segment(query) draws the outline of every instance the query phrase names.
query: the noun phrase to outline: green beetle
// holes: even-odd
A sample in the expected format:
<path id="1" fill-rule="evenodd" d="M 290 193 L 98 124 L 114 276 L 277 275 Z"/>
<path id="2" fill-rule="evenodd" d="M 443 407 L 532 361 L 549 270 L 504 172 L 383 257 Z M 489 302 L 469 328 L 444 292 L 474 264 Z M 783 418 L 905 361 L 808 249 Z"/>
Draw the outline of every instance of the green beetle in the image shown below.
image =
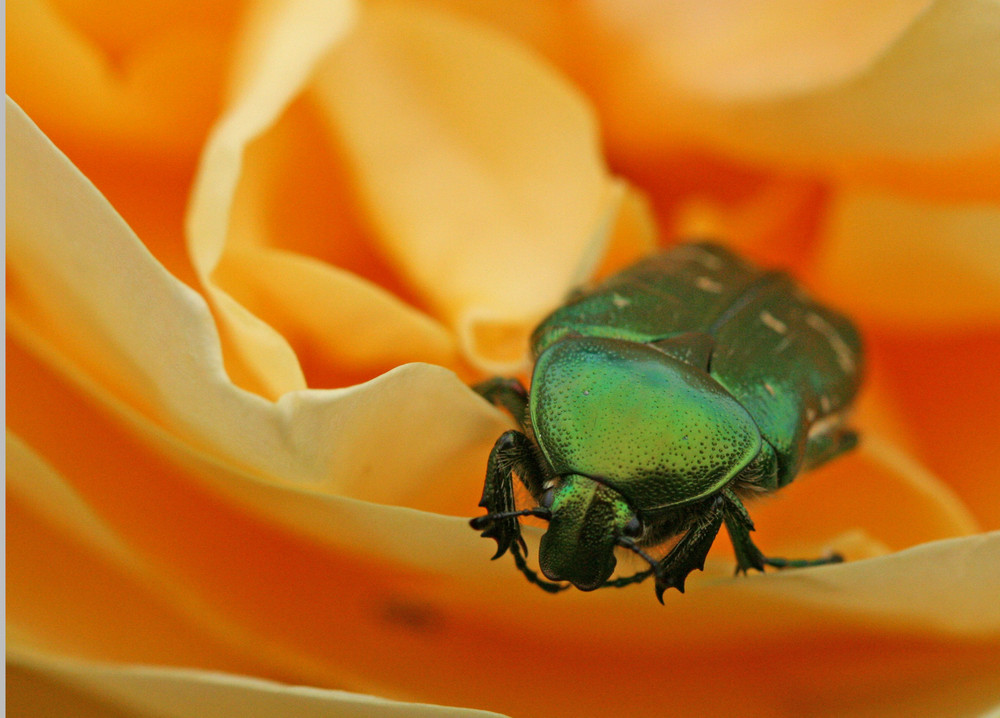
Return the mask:
<path id="1" fill-rule="evenodd" d="M 863 352 L 858 332 L 847 318 L 810 300 L 786 273 L 760 270 L 719 245 L 692 242 L 644 259 L 592 288 L 580 290 L 540 324 L 531 337 L 535 360 L 530 393 L 515 379 L 493 378 L 474 387 L 489 401 L 510 411 L 521 427 L 503 434 L 491 450 L 481 505 L 489 512 L 469 523 L 499 544 L 494 559 L 509 551 L 528 580 L 553 593 L 573 585 L 582 590 L 625 586 L 655 575 L 657 599 L 671 586 L 683 592 L 687 574 L 700 568 L 723 523 L 734 546 L 738 572 L 837 562 L 839 555 L 804 561 L 765 557 L 749 537 L 754 527 L 743 501 L 788 485 L 799 472 L 816 467 L 857 445 L 857 434 L 845 425 L 846 413 L 859 387 Z M 547 582 L 527 566 L 518 518 L 529 515 L 549 520 L 539 548 L 539 564 Z M 613 581 L 616 546 L 633 551 L 650 564 L 650 569 Z M 522 482 L 537 505 L 517 511 L 512 477 Z M 679 535 L 679 540 L 660 558 L 656 549 Z"/>

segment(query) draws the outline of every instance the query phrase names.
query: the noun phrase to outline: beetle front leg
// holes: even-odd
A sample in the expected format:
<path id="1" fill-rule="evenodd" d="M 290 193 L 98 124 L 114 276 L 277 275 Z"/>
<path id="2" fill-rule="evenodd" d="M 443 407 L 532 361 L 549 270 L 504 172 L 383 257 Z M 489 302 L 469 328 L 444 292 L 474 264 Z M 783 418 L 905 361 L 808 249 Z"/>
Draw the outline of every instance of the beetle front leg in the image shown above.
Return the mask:
<path id="1" fill-rule="evenodd" d="M 496 539 L 498 547 L 493 559 L 499 558 L 517 542 L 526 554 L 526 549 L 521 535 L 518 514 L 535 513 L 534 509 L 517 512 L 512 478 L 516 474 L 531 494 L 535 497 L 541 492 L 542 472 L 537 463 L 531 442 L 524 434 L 515 430 L 510 430 L 501 435 L 494 445 L 489 457 L 483 492 L 479 505 L 487 510 L 487 515 L 471 519 L 470 524 L 475 530 L 482 530 L 481 536 Z"/>
<path id="2" fill-rule="evenodd" d="M 662 605 L 664 592 L 672 587 L 683 593 L 685 589 L 686 578 L 694 569 L 703 570 L 707 555 L 721 527 L 723 520 L 721 499 L 716 498 L 710 507 L 661 561 L 655 568 L 657 598 Z"/>
<path id="3" fill-rule="evenodd" d="M 555 593 L 567 589 L 569 584 L 552 583 L 541 578 L 526 564 L 527 547 L 521 535 L 518 517 L 524 515 L 534 515 L 547 518 L 551 515 L 547 508 L 538 507 L 517 511 L 513 489 L 513 475 L 517 475 L 534 498 L 540 494 L 544 473 L 539 465 L 531 441 L 522 433 L 512 430 L 503 434 L 494 445 L 488 461 L 487 474 L 480 506 L 487 509 L 488 514 L 470 520 L 470 525 L 476 530 L 482 530 L 481 536 L 495 539 L 499 547 L 492 558 L 497 559 L 509 550 L 517 567 L 530 582 L 551 593 Z"/>
<path id="4" fill-rule="evenodd" d="M 517 422 L 522 431 L 525 429 L 525 422 L 527 411 L 528 393 L 520 381 L 514 378 L 494 377 L 472 386 L 471 388 L 492 404 L 503 408 L 508 411 Z"/>

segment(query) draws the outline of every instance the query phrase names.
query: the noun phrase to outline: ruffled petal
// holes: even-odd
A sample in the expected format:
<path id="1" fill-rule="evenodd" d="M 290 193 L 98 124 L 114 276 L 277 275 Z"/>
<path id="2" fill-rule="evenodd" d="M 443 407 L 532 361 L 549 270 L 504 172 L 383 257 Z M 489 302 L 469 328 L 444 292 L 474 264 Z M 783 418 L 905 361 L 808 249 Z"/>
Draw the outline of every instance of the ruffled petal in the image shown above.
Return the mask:
<path id="1" fill-rule="evenodd" d="M 358 27 L 325 62 L 312 89 L 353 169 L 363 205 L 386 256 L 420 297 L 457 332 L 472 361 L 490 372 L 522 368 L 528 332 L 541 315 L 559 302 L 572 283 L 590 274 L 604 251 L 619 203 L 600 153 L 596 123 L 585 101 L 572 87 L 536 57 L 485 27 L 400 2 L 367 7 Z M 477 340 L 482 332 L 520 334 L 520 349 L 514 361 L 504 351 L 489 357 L 489 344 Z"/>

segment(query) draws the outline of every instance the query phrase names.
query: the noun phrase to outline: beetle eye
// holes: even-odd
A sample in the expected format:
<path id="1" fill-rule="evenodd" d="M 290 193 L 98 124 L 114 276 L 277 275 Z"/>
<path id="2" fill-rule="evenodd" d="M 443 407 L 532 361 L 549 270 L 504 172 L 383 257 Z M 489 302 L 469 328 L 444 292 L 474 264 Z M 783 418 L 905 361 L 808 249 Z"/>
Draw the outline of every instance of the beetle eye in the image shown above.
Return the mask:
<path id="1" fill-rule="evenodd" d="M 551 508 L 554 502 L 555 488 L 550 488 L 543 493 L 540 499 L 540 505 L 544 508 Z"/>
<path id="2" fill-rule="evenodd" d="M 637 516 L 633 515 L 625 525 L 622 530 L 623 535 L 630 538 L 637 538 L 642 534 L 643 530 L 642 522 Z"/>

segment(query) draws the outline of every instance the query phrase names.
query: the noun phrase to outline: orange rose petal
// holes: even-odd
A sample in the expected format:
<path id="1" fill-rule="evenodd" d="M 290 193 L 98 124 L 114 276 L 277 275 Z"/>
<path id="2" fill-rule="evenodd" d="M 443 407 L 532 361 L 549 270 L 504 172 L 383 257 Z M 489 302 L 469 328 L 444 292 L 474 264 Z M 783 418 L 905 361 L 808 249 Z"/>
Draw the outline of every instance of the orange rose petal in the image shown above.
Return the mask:
<path id="1" fill-rule="evenodd" d="M 800 476 L 776 495 L 752 504 L 749 508 L 756 525 L 759 544 L 766 553 L 794 558 L 811 557 L 790 554 L 827 547 L 832 537 L 859 529 L 892 551 L 929 541 L 975 533 L 981 529 L 972 514 L 951 489 L 911 458 L 877 436 L 866 432 L 857 451 L 813 472 Z M 864 558 L 848 553 L 847 558 Z"/>
<path id="2" fill-rule="evenodd" d="M 96 402 L 65 381 L 25 364 L 15 346 L 8 352 L 29 397 L 48 410 L 32 421 L 24 401 L 12 406 L 10 420 L 70 481 L 89 506 L 170 583 L 159 591 L 166 596 L 194 596 L 220 620 L 207 626 L 216 639 L 257 645 L 258 673 L 393 695 L 401 692 L 433 702 L 487 707 L 516 714 L 545 707 L 563 715 L 580 710 L 580 696 L 569 686 L 538 683 L 551 661 L 579 661 L 576 672 L 594 686 L 608 685 L 630 711 L 648 710 L 663 694 L 640 690 L 649 681 L 641 666 L 666 653 L 683 652 L 690 659 L 672 671 L 665 684 L 683 706 L 705 710 L 744 703 L 767 711 L 773 696 L 748 693 L 746 689 L 777 669 L 811 696 L 839 693 L 844 669 L 862 659 L 873 685 L 953 685 L 956 675 L 969 675 L 967 688 L 952 695 L 959 701 L 996 668 L 995 640 L 1000 634 L 1000 615 L 992 598 L 997 566 L 985 558 L 1000 547 L 1000 534 L 924 546 L 873 565 L 864 561 L 820 569 L 738 579 L 696 575 L 686 596 L 671 594 L 666 608 L 657 605 L 648 587 L 585 594 L 573 591 L 554 599 L 526 583 L 509 562 L 489 563 L 490 548 L 462 520 L 302 491 L 233 472 L 112 402 Z M 471 467 L 458 474 L 442 471 L 437 482 L 425 481 L 428 502 L 471 491 Z M 731 667 L 727 690 L 708 696 L 682 688 L 703 684 L 720 661 Z M 62 625 L 62 641 L 86 644 L 87 626 L 100 624 L 99 611 L 80 624 Z M 754 636 L 753 651 L 764 663 L 737 660 L 744 650 L 732 635 Z M 598 659 L 624 641 L 631 651 L 610 665 Z M 612 696 L 598 690 L 585 698 L 588 709 L 599 710 Z M 90 650 L 116 660 L 125 648 L 111 645 Z M 844 602 L 840 576 L 863 601 Z M 537 552 L 537 531 L 528 531 L 533 555 Z M 165 660 L 151 643 L 149 661 Z M 378 470 L 390 452 L 366 465 Z M 52 406 L 63 412 L 53 425 Z M 142 482 L 130 474 L 141 465 Z M 874 640 L 880 658 L 871 660 Z"/>
<path id="3" fill-rule="evenodd" d="M 404 363 L 420 361 L 456 368 L 459 358 L 454 337 L 446 328 L 379 287 L 342 270 L 311 258 L 276 250 L 249 249 L 229 251 L 215 274 L 218 285 L 248 309 L 278 331 L 291 343 L 311 387 L 347 386 L 369 380 Z"/>
<path id="4" fill-rule="evenodd" d="M 1000 322 L 1000 209 L 995 205 L 955 204 L 935 205 L 861 191 L 841 191 L 833 203 L 816 269 L 824 288 L 836 300 L 860 319 L 892 328 L 922 329 L 975 327 Z"/>
<path id="5" fill-rule="evenodd" d="M 600 154 L 596 122 L 582 97 L 539 59 L 488 28 L 412 5 L 391 3 L 368 6 L 355 31 L 328 57 L 312 89 L 329 119 L 331 135 L 341 144 L 355 174 L 362 200 L 385 252 L 420 297 L 456 329 L 473 362 L 486 371 L 516 370 L 523 364 L 524 337 L 541 314 L 558 303 L 574 279 L 589 275 L 603 250 L 618 201 Z M 493 335 L 521 334 L 516 358 L 502 347 L 489 357 L 490 343 L 480 340 L 483 331 Z"/>
<path id="6" fill-rule="evenodd" d="M 131 37 L 127 47 L 103 37 L 73 12 L 66 13 L 55 3 L 21 0 L 7 5 L 7 21 L 19 31 L 10 35 L 7 46 L 7 91 L 73 153 L 83 151 L 113 159 L 138 156 L 176 164 L 177 156 L 193 158 L 217 105 L 219 74 L 225 42 L 204 23 L 177 11 L 154 19 L 144 16 L 155 26 Z M 224 17 L 234 12 L 225 5 L 216 5 L 215 12 Z M 143 13 L 132 7 L 127 15 L 139 24 Z"/>
<path id="7" fill-rule="evenodd" d="M 613 219 L 614 225 L 610 233 L 605 250 L 599 264 L 593 273 L 594 278 L 599 279 L 621 270 L 655 250 L 657 246 L 659 231 L 646 196 L 631 186 L 622 184 L 624 194 L 621 198 L 621 205 Z"/>
<path id="8" fill-rule="evenodd" d="M 888 557 L 881 563 L 858 562 L 838 567 L 841 579 L 827 569 L 750 578 L 693 581 L 687 596 L 670 595 L 667 607 L 657 605 L 647 587 L 587 594 L 572 592 L 555 599 L 526 584 L 508 562 L 487 562 L 488 548 L 459 520 L 294 491 L 237 477 L 148 432 L 138 444 L 132 437 L 142 424 L 116 430 L 91 418 L 63 420 L 61 436 L 48 439 L 34 426 L 34 441 L 58 450 L 52 441 L 82 431 L 116 447 L 98 454 L 130 467 L 138 457 L 145 470 L 142 483 L 124 481 L 106 459 L 54 454 L 89 505 L 156 566 L 173 587 L 163 595 L 193 595 L 225 619 L 213 628 L 227 636 L 234 621 L 241 635 L 255 636 L 258 674 L 352 687 L 435 702 L 488 707 L 516 714 L 542 709 L 562 716 L 581 711 L 581 696 L 568 685 L 540 682 L 550 661 L 579 661 L 574 673 L 596 687 L 582 701 L 587 710 L 598 711 L 613 698 L 630 711 L 648 711 L 663 695 L 642 690 L 649 677 L 640 667 L 662 654 L 683 652 L 689 658 L 664 678 L 663 686 L 684 708 L 707 710 L 728 706 L 767 712 L 777 697 L 746 690 L 777 669 L 790 681 L 782 700 L 851 699 L 838 690 L 845 669 L 862 659 L 868 680 L 883 688 L 927 682 L 925 696 L 965 675 L 964 687 L 950 694 L 953 701 L 969 700 L 996 667 L 994 639 L 1000 630 L 1000 618 L 991 599 L 995 568 L 984 556 L 996 551 L 1000 535 L 955 541 Z M 720 661 L 729 667 L 726 687 L 709 695 L 683 687 L 704 684 Z M 63 624 L 63 641 L 82 640 L 77 627 L 97 624 L 102 610 L 118 611 L 106 601 L 82 624 Z M 738 661 L 745 649 L 732 635 L 752 636 L 753 653 L 763 661 Z M 624 641 L 631 650 L 609 665 L 598 658 Z M 840 581 L 862 583 L 851 590 L 854 601 L 844 604 Z M 91 648 L 91 652 L 117 659 L 123 647 Z M 156 644 L 148 644 L 148 661 L 163 661 Z M 161 460 L 140 457 L 150 442 Z M 871 660 L 872 640 L 878 645 L 879 660 Z M 192 477 L 210 491 L 197 490 Z"/>
<path id="9" fill-rule="evenodd" d="M 907 423 L 917 455 L 959 495 L 986 529 L 1000 529 L 1000 484 L 997 480 L 997 468 L 1000 464 L 1000 422 L 995 419 L 1000 401 L 1000 383 L 997 379 L 997 367 L 1000 362 L 1000 330 L 994 328 L 980 331 L 960 331 L 931 334 L 880 334 L 872 337 L 872 348 L 879 358 L 882 369 L 880 383 Z"/>
<path id="10" fill-rule="evenodd" d="M 83 497 L 19 438 L 7 432 L 6 550 L 8 651 L 15 646 L 85 657 L 112 657 L 116 660 L 144 662 L 154 661 L 247 671 L 259 666 L 259 662 L 243 658 L 250 642 L 237 640 L 238 631 L 192 596 L 179 594 L 94 513 Z"/>
<path id="11" fill-rule="evenodd" d="M 794 0 L 708 0 L 696 4 L 651 2 L 647 0 L 592 0 L 588 4 L 595 21 L 649 44 L 651 67 L 688 91 L 724 101 L 773 97 L 836 84 L 867 68 L 930 4 L 929 0 L 917 0 L 888 4 L 874 4 L 860 0 L 839 0 L 819 6 Z"/>
<path id="12" fill-rule="evenodd" d="M 12 173 L 8 189 L 9 330 L 67 370 L 102 387 L 100 391 L 169 427 L 171 431 L 221 458 L 276 479 L 350 492 L 344 483 L 359 481 L 376 495 L 390 496 L 415 482 L 420 486 L 447 462 L 474 461 L 478 467 L 485 442 L 499 435 L 506 425 L 499 413 L 468 390 L 450 371 L 428 365 L 403 366 L 370 383 L 334 392 L 292 392 L 274 404 L 234 387 L 222 370 L 218 336 L 202 299 L 164 271 L 100 197 L 36 131 L 16 107 L 8 105 L 8 165 Z M 384 431 L 390 435 L 379 440 L 388 458 L 366 475 L 355 463 Z M 441 416 L 457 418 L 456 433 L 432 430 Z M 392 433 L 386 420 L 414 423 Z"/>
<path id="13" fill-rule="evenodd" d="M 247 247 L 270 247 L 300 254 L 341 268 L 368 279 L 418 308 L 421 304 L 373 244 L 369 227 L 358 206 L 345 161 L 326 133 L 310 95 L 300 95 L 282 114 L 278 121 L 247 145 L 232 209 L 232 215 L 225 251 Z M 225 272 L 226 256 L 224 252 L 218 271 Z"/>
<path id="14" fill-rule="evenodd" d="M 832 74 L 848 72 L 838 82 L 811 84 L 825 73 L 824 39 L 856 38 L 856 13 L 835 2 L 799 11 L 810 19 L 812 30 L 797 36 L 798 28 L 775 23 L 796 46 L 809 48 L 773 81 L 768 78 L 768 63 L 781 55 L 766 47 L 748 73 L 734 73 L 731 63 L 715 64 L 711 47 L 742 33 L 750 47 L 735 45 L 737 52 L 754 50 L 753 43 L 768 41 L 757 24 L 723 24 L 719 30 L 708 20 L 687 35 L 691 39 L 694 73 L 686 71 L 687 65 L 665 66 L 662 56 L 675 29 L 671 25 L 639 20 L 629 32 L 616 34 L 597 27 L 596 44 L 604 62 L 590 62 L 585 73 L 607 121 L 611 146 L 632 155 L 655 153 L 686 145 L 708 146 L 747 160 L 915 192 L 928 197 L 981 200 L 999 197 L 994 170 L 1000 157 L 1000 95 L 993 91 L 1000 81 L 1000 61 L 994 47 L 1000 10 L 995 3 L 976 0 L 937 0 L 920 13 L 921 1 L 873 12 L 884 19 L 874 24 L 868 50 L 833 65 Z M 711 97 L 720 92 L 745 95 L 738 101 Z M 773 99 L 776 81 L 785 94 Z M 846 23 L 853 25 L 851 34 L 838 31 Z M 873 52 L 884 40 L 892 40 L 881 52 Z"/>
<path id="15" fill-rule="evenodd" d="M 393 701 L 363 694 L 280 684 L 245 676 L 177 668 L 166 669 L 142 666 L 121 666 L 55 658 L 27 651 L 17 651 L 8 661 L 7 706 L 19 715 L 105 716 L 144 718 L 228 718 L 235 715 L 251 715 L 257 718 L 354 718 L 361 715 L 371 718 L 400 718 L 405 715 L 420 718 L 496 718 L 497 714 L 463 708 Z"/>
<path id="16" fill-rule="evenodd" d="M 254 4 L 233 71 L 235 99 L 213 130 L 203 154 L 186 221 L 188 243 L 194 265 L 210 299 L 226 349 L 226 367 L 236 383 L 271 399 L 306 385 L 295 356 L 283 338 L 214 285 L 211 276 L 221 256 L 229 228 L 230 214 L 246 145 L 276 121 L 277 117 L 304 85 L 316 61 L 352 25 L 354 6 L 349 0 L 333 3 L 310 0 Z"/>
<path id="17" fill-rule="evenodd" d="M 469 529 L 465 520 L 304 491 L 237 471 L 214 460 L 68 374 L 43 353 L 24 352 L 15 341 L 7 356 L 24 389 L 9 408 L 9 422 L 73 485 L 73 491 L 165 580 L 158 593 L 175 599 L 189 595 L 219 620 L 203 627 L 219 642 L 256 645 L 257 674 L 450 704 L 482 706 L 516 714 L 545 709 L 556 715 L 580 712 L 582 698 L 570 685 L 543 680 L 546 664 L 575 661 L 575 675 L 595 686 L 615 686 L 613 691 L 594 690 L 585 697 L 586 710 L 597 711 L 615 701 L 632 711 L 650 711 L 663 694 L 641 690 L 650 680 L 642 667 L 663 654 L 682 653 L 689 658 L 669 673 L 663 686 L 684 708 L 710 710 L 741 705 L 770 711 L 776 696 L 746 690 L 777 670 L 788 678 L 790 695 L 814 702 L 820 694 L 851 701 L 840 689 L 844 669 L 862 660 L 867 680 L 884 689 L 917 683 L 937 690 L 967 676 L 952 700 L 967 700 L 996 669 L 995 641 L 1000 632 L 1000 615 L 992 598 L 996 566 L 981 556 L 996 552 L 1000 534 L 920 547 L 920 553 L 894 554 L 875 566 L 863 561 L 835 567 L 859 600 L 844 605 L 840 582 L 829 568 L 742 579 L 695 576 L 687 596 L 670 595 L 667 607 L 657 605 L 648 587 L 588 594 L 569 592 L 554 600 L 526 583 L 509 562 L 489 563 L 490 547 Z M 474 501 L 482 467 L 455 463 L 421 484 L 425 494 L 415 505 L 466 507 Z M 397 454 L 384 444 L 391 432 L 380 433 L 379 452 L 344 458 L 364 484 L 336 487 L 347 494 L 372 495 L 389 485 L 372 477 Z M 119 609 L 105 601 L 80 623 L 59 623 L 62 645 L 89 645 L 91 655 L 112 659 L 133 655 L 124 646 L 88 644 L 89 626 L 101 624 L 100 613 Z M 728 668 L 727 688 L 709 695 L 683 687 L 705 685 L 721 660 Z M 752 636 L 753 654 L 762 661 L 739 661 L 747 649 L 733 635 Z M 624 642 L 631 650 L 610 665 L 599 658 Z M 151 642 L 147 661 L 170 660 Z M 528 531 L 533 556 L 537 551 L 537 531 Z M 780 592 L 766 581 L 789 581 Z M 46 613 L 54 620 L 67 614 L 53 609 Z"/>

